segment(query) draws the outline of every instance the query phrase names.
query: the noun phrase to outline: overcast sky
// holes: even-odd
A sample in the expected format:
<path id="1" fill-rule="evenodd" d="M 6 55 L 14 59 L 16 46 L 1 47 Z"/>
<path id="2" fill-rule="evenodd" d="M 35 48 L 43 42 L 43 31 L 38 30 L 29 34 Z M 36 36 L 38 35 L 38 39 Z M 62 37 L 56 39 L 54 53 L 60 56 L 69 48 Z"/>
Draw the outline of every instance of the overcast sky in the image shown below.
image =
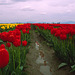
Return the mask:
<path id="1" fill-rule="evenodd" d="M 55 22 L 70 21 L 75 21 L 75 0 L 0 0 L 0 23 L 3 22 L 1 23 L 10 22 Z"/>

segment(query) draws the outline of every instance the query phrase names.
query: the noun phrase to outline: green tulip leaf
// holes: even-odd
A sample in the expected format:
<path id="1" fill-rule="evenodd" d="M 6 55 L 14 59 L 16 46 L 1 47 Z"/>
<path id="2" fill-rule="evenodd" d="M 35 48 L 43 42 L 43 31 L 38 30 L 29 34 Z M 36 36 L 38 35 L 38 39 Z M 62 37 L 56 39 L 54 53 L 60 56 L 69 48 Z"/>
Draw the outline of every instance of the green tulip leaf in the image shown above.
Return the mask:
<path id="1" fill-rule="evenodd" d="M 20 66 L 21 72 L 23 70 L 23 66 Z"/>
<path id="2" fill-rule="evenodd" d="M 69 72 L 74 72 L 75 70 L 75 65 L 73 65 L 70 67 L 73 69 Z"/>
<path id="3" fill-rule="evenodd" d="M 0 43 L 2 43 L 3 42 L 0 38 Z"/>
<path id="4" fill-rule="evenodd" d="M 67 63 L 62 63 L 58 66 L 58 70 L 59 69 L 67 65 Z"/>
<path id="5" fill-rule="evenodd" d="M 16 72 L 13 71 L 11 74 L 12 75 L 16 75 Z"/>

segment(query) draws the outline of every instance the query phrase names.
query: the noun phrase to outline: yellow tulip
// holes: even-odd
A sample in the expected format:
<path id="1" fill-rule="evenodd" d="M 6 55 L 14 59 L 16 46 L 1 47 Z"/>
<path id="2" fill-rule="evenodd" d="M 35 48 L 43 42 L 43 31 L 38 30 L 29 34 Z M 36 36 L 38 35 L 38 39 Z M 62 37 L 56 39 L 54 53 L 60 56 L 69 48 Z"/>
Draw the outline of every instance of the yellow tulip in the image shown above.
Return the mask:
<path id="1" fill-rule="evenodd" d="M 5 27 L 3 26 L 2 25 L 1 29 L 5 30 Z"/>
<path id="2" fill-rule="evenodd" d="M 7 26 L 7 29 L 9 29 L 9 26 Z"/>

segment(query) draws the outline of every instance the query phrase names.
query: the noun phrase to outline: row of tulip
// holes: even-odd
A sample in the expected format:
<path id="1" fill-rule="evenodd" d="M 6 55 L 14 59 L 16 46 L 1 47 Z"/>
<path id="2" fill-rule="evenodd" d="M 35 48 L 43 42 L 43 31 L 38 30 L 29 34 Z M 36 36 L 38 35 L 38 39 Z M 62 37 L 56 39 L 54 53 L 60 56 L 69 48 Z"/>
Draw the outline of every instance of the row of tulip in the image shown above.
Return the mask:
<path id="1" fill-rule="evenodd" d="M 65 62 L 71 65 L 75 64 L 75 24 L 40 24 L 36 23 L 34 24 L 33 24 L 40 33 L 47 41 L 48 42 L 52 45 L 50 46 L 53 46 L 53 50 L 54 49 L 56 54 L 59 58 L 63 60 L 63 62 Z"/>
<path id="2" fill-rule="evenodd" d="M 1 74 L 0 75 L 24 75 L 27 73 L 23 71 L 24 67 L 26 64 L 26 53 L 28 52 L 28 48 L 30 47 L 27 46 L 30 41 L 30 32 L 29 34 L 30 28 L 31 30 L 30 24 L 23 24 L 21 25 L 17 25 L 15 28 L 15 30 L 11 30 L 7 32 L 4 32 L 0 33 L 0 43 L 2 43 L 0 47 L 0 72 Z"/>
<path id="3" fill-rule="evenodd" d="M 4 26 L 13 25 L 11 26 L 16 25 L 17 27 L 18 23 L 0 23 L 0 26 Z"/>
<path id="4" fill-rule="evenodd" d="M 20 25 L 20 24 L 0 24 L 0 31 L 2 32 L 12 30 L 16 29 L 15 28 L 15 26 Z M 23 24 L 21 24 L 21 25 L 22 25 Z"/>

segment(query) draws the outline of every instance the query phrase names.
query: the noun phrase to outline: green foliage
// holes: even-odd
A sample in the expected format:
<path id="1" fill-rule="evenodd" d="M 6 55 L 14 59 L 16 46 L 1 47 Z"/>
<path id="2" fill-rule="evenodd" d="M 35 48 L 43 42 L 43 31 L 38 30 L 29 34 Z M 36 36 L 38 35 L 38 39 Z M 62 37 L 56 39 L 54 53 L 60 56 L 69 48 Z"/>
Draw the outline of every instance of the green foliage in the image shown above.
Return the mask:
<path id="1" fill-rule="evenodd" d="M 3 40 L 0 39 L 0 43 L 3 43 Z"/>
<path id="2" fill-rule="evenodd" d="M 59 69 L 67 65 L 67 63 L 62 63 L 58 66 L 58 70 Z"/>
<path id="3" fill-rule="evenodd" d="M 37 29 L 40 34 L 46 41 L 46 42 L 50 43 L 49 46 L 53 47 L 54 44 L 52 40 L 51 35 L 49 30 L 43 30 L 45 29 L 42 30 L 37 27 Z"/>
<path id="4" fill-rule="evenodd" d="M 38 33 L 38 30 L 35 30 L 35 33 Z"/>
<path id="5" fill-rule="evenodd" d="M 5 67 L 4 67 L 2 71 L 3 75 L 28 75 L 26 74 L 28 73 L 24 72 L 24 68 L 27 68 L 25 67 L 26 65 L 26 55 L 28 52 L 30 48 L 29 43 L 30 45 L 31 40 L 30 42 L 31 38 L 30 40 L 30 33 L 28 34 L 26 34 L 24 35 L 21 30 L 21 46 L 17 47 L 15 47 L 11 42 L 11 47 L 10 48 L 6 47 L 6 48 L 9 53 L 9 64 Z M 23 47 L 25 46 L 22 46 L 22 41 L 23 41 L 26 40 L 27 42 L 27 46 Z M 7 44 L 0 39 L 0 43 L 4 43 L 5 45 Z M 8 31 L 7 28 L 6 31 Z M 9 28 L 9 30 L 10 30 L 10 29 Z"/>
<path id="6" fill-rule="evenodd" d="M 69 72 L 74 72 L 75 70 L 75 64 L 71 66 L 72 70 Z"/>
<path id="7" fill-rule="evenodd" d="M 68 33 L 67 38 L 66 40 L 60 40 L 60 38 L 58 37 L 56 37 L 50 33 L 50 30 L 46 29 L 48 30 L 43 29 L 39 29 L 39 27 L 37 27 L 37 29 L 40 34 L 47 42 L 48 47 L 50 45 L 51 45 L 50 48 L 52 46 L 55 52 L 56 56 L 64 62 L 66 62 L 61 64 L 60 63 L 59 68 L 60 68 L 68 64 L 70 65 L 75 64 L 75 35 L 72 36 L 72 39 L 69 39 L 70 35 Z M 75 70 L 75 68 L 72 69 Z M 35 25 L 35 27 L 36 27 L 36 26 Z"/>

